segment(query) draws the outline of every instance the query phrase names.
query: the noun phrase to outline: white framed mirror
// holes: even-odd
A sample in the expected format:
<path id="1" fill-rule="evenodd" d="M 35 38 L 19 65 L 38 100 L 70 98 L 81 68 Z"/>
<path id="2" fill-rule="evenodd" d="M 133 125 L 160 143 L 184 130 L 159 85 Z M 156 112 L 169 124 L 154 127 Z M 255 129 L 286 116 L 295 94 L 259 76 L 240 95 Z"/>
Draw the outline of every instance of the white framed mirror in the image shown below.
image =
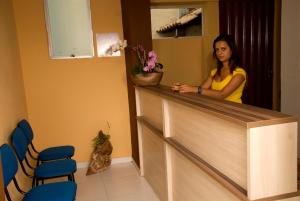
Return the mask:
<path id="1" fill-rule="evenodd" d="M 202 8 L 198 6 L 189 5 L 173 6 L 151 6 L 151 19 L 152 39 L 165 39 L 173 37 L 174 38 L 178 38 L 196 36 L 202 36 Z"/>
<path id="2" fill-rule="evenodd" d="M 49 54 L 52 59 L 61 59 L 84 58 L 94 57 L 93 35 L 91 21 L 90 0 L 44 0 L 45 14 L 47 27 L 49 48 Z"/>

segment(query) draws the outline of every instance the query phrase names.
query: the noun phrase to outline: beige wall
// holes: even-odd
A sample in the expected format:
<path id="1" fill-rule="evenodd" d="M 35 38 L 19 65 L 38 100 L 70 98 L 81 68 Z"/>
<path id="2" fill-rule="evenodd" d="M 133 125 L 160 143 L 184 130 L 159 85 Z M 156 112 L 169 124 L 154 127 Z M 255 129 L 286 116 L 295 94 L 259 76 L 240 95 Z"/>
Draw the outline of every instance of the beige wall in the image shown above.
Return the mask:
<path id="1" fill-rule="evenodd" d="M 155 6 L 166 5 L 170 6 L 179 5 L 189 5 L 198 6 L 203 9 L 203 17 L 202 15 L 203 22 L 202 26 L 203 34 L 201 37 L 174 38 L 164 39 L 157 39 L 153 40 L 153 48 L 157 53 L 159 62 L 163 63 L 165 73 L 161 84 L 169 85 L 175 81 L 197 85 L 201 84 L 207 77 L 210 71 L 215 65 L 212 55 L 212 44 L 214 39 L 219 33 L 219 22 L 218 1 L 212 1 L 194 0 L 196 1 L 180 0 L 173 1 L 167 0 L 151 0 L 151 4 Z"/>
<path id="2" fill-rule="evenodd" d="M 20 57 L 15 24 L 13 9 L 11 0 L 0 0 L 0 53 L 1 57 L 0 64 L 0 134 L 0 146 L 4 143 L 9 142 L 10 135 L 13 130 L 16 126 L 18 121 L 22 119 L 27 117 L 26 101 L 25 98 L 24 87 L 20 62 Z M 24 190 L 28 190 L 30 179 L 26 179 L 26 177 L 19 171 L 17 178 L 21 186 Z M 13 185 L 9 185 L 9 191 L 11 194 L 13 200 L 19 200 L 21 196 L 19 193 L 17 193 Z M 0 189 L 1 192 L 4 189 Z"/>
<path id="3" fill-rule="evenodd" d="M 282 17 L 281 22 L 282 26 L 281 37 L 281 112 L 294 115 L 300 118 L 300 96 L 299 92 L 300 80 L 300 55 L 299 51 L 300 43 L 300 23 L 299 25 L 300 17 L 299 9 L 300 7 L 300 0 L 283 0 L 282 3 Z M 298 137 L 298 158 L 300 155 L 300 137 Z M 298 134 L 300 129 L 300 125 L 298 122 Z"/>
<path id="4" fill-rule="evenodd" d="M 163 78 L 161 84 L 167 85 L 171 85 L 175 80 L 182 83 L 199 84 L 201 80 L 202 72 L 201 68 L 202 64 L 202 37 L 186 37 L 188 38 L 175 39 L 177 38 L 163 39 L 159 39 L 153 40 L 153 48 L 157 53 L 159 62 L 164 65 L 164 73 Z"/>
<path id="5" fill-rule="evenodd" d="M 129 117 L 124 56 L 109 58 L 102 58 L 59 60 L 53 60 L 49 59 L 46 27 L 45 23 L 43 1 L 25 1 L 13 0 L 22 65 L 24 74 L 24 79 L 28 110 L 29 119 L 36 135 L 35 142 L 39 149 L 49 146 L 67 144 L 73 144 L 76 148 L 76 152 L 75 159 L 79 162 L 84 162 L 88 161 L 92 150 L 92 140 L 100 129 L 107 131 L 107 120 L 111 125 L 110 133 L 112 143 L 114 148 L 112 156 L 117 157 L 131 156 Z M 117 32 L 122 37 L 121 5 L 119 0 L 91 0 L 91 6 L 94 37 L 97 32 Z"/>

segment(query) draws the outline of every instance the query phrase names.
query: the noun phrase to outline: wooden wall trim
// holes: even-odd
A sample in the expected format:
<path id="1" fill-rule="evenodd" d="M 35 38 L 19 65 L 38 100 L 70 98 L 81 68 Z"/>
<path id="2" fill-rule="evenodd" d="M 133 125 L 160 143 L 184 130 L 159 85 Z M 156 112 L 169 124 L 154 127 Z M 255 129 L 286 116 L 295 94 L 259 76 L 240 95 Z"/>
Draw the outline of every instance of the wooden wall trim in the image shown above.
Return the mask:
<path id="1" fill-rule="evenodd" d="M 129 46 L 134 46 L 140 44 L 144 46 L 147 50 L 152 50 L 151 24 L 150 9 L 150 0 L 121 0 L 122 17 L 123 31 L 124 35 L 124 39 L 126 39 Z M 126 73 L 127 79 L 128 101 L 129 105 L 130 125 L 131 133 L 131 139 L 132 155 L 133 159 L 138 166 L 140 165 L 139 156 L 138 138 L 137 129 L 137 125 L 135 117 L 136 115 L 136 107 L 135 92 L 133 84 L 130 78 L 131 72 L 133 67 L 136 62 L 136 57 L 132 51 L 128 48 L 126 48 L 125 51 Z"/>

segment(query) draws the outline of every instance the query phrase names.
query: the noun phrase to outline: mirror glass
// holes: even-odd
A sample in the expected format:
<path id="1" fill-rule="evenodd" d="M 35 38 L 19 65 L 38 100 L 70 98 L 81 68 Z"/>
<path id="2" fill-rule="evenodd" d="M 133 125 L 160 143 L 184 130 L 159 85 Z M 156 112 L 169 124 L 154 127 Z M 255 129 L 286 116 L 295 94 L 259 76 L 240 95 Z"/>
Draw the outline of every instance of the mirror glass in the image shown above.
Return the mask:
<path id="1" fill-rule="evenodd" d="M 49 48 L 50 57 L 54 59 L 73 58 L 81 58 L 92 57 L 94 56 L 93 41 L 93 36 L 91 23 L 90 4 L 90 0 L 45 0 L 45 14 L 48 34 Z"/>
<path id="2" fill-rule="evenodd" d="M 151 19 L 152 35 L 152 39 L 161 39 L 169 37 L 179 37 L 198 36 L 202 36 L 202 9 L 194 7 L 166 7 L 168 8 L 160 7 L 151 7 Z"/>
<path id="3" fill-rule="evenodd" d="M 158 61 L 164 65 L 163 69 L 164 73 L 161 84 L 166 85 L 170 85 L 174 82 L 177 82 L 193 84 L 200 84 L 203 75 L 202 71 L 203 53 L 203 45 L 202 34 L 203 30 L 202 21 L 202 7 L 199 6 L 187 5 L 174 6 L 171 5 L 167 6 L 151 6 L 151 20 L 152 38 L 153 50 L 157 53 Z"/>

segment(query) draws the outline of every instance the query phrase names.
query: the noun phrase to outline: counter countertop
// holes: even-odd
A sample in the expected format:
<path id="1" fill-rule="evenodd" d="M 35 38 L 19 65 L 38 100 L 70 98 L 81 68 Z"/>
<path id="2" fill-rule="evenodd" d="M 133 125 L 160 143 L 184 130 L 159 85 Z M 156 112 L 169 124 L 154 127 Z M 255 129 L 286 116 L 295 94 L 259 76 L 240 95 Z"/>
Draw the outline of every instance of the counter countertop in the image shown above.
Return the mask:
<path id="1" fill-rule="evenodd" d="M 137 87 L 137 89 L 141 89 L 165 98 L 173 100 L 173 101 L 182 103 L 191 107 L 195 107 L 218 116 L 218 117 L 230 120 L 248 128 L 264 126 L 283 123 L 296 122 L 297 118 L 293 116 L 288 115 L 275 111 L 257 107 L 249 105 L 236 103 L 224 100 L 221 100 L 198 94 L 192 93 L 181 93 L 172 91 L 170 86 L 159 85 L 154 87 Z"/>

